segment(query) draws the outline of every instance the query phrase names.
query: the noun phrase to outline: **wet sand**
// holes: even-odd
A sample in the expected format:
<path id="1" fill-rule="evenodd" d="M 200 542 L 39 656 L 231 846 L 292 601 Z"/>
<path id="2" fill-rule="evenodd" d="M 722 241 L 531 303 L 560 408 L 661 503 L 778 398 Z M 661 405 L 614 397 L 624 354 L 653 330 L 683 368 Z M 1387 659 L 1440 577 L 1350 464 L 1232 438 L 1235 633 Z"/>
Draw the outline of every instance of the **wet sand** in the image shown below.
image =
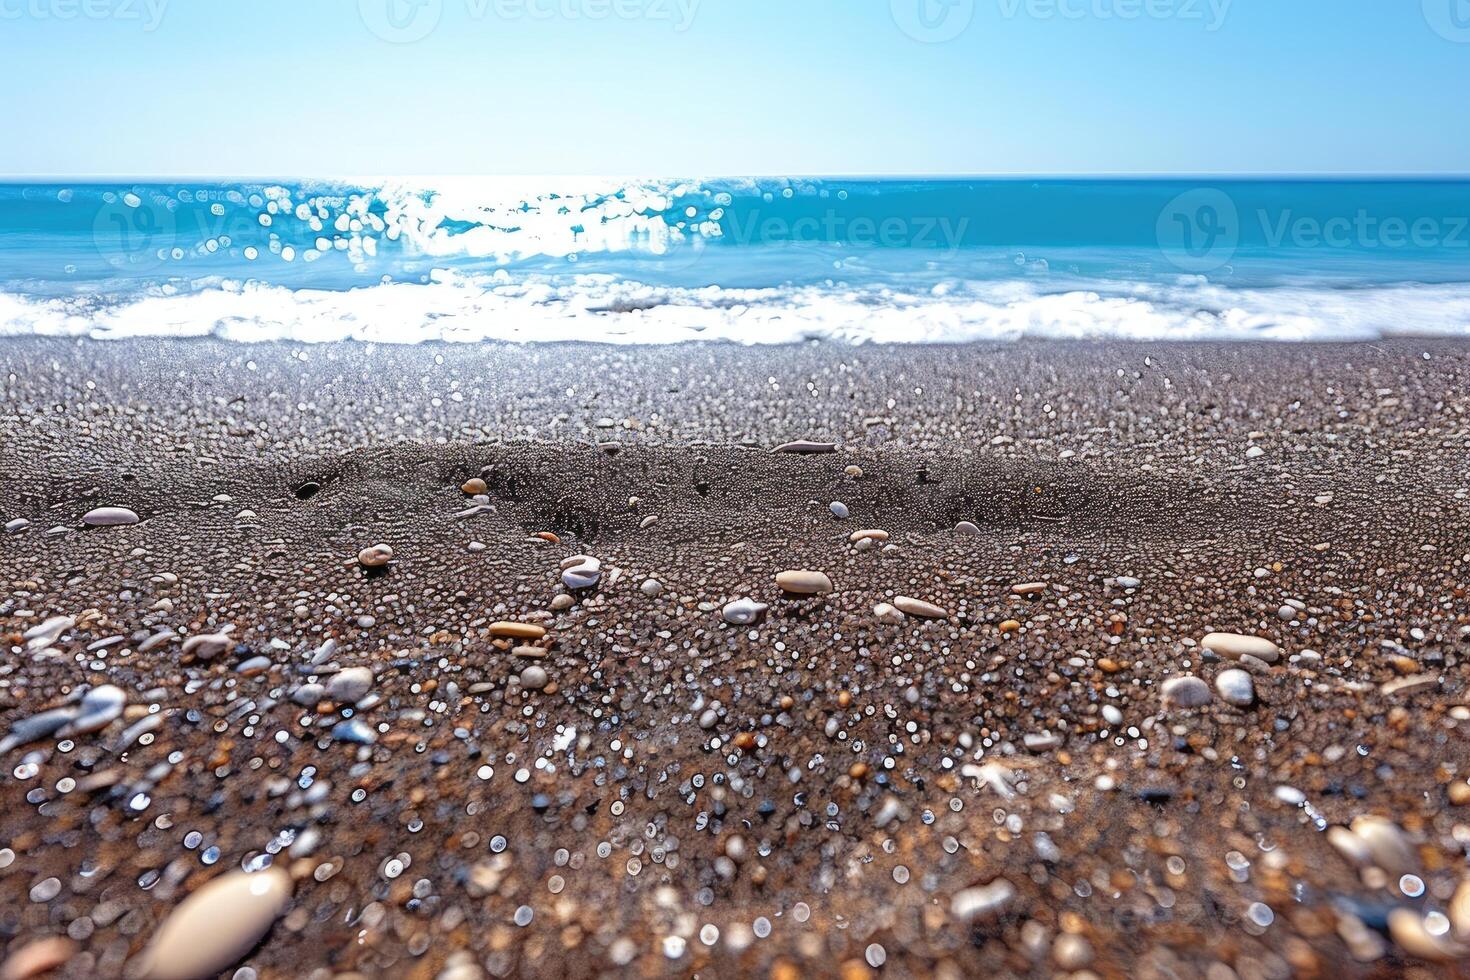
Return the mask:
<path id="1" fill-rule="evenodd" d="M 1430 340 L 1354 345 L 1043 344 L 949 347 L 320 346 L 0 340 L 0 525 L 1 736 L 15 734 L 0 760 L 0 958 L 74 977 L 163 974 L 191 953 L 225 976 L 1080 976 L 1129 977 L 1441 976 L 1459 970 L 1470 943 L 1470 888 L 1460 892 L 1470 834 L 1470 703 L 1462 662 L 1470 629 L 1470 345 Z M 198 898 L 203 918 L 176 910 L 205 883 L 245 868 L 272 887 Z M 790 569 L 823 573 L 832 591 L 793 598 L 774 579 Z M 1261 659 L 1231 659 L 1238 640 L 1201 641 L 1212 632 L 1266 637 Z M 87 527 L 97 508 L 126 508 L 138 523 Z M 771 453 L 793 439 L 833 444 L 832 453 Z M 365 568 L 359 551 L 388 544 L 389 564 Z"/>

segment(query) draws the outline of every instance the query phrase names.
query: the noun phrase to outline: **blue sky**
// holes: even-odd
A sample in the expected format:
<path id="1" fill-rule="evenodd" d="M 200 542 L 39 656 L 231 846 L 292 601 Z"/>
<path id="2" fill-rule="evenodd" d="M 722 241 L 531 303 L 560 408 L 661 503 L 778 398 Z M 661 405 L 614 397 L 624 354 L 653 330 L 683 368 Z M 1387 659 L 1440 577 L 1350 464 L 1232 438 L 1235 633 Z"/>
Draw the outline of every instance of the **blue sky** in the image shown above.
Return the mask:
<path id="1" fill-rule="evenodd" d="M 13 175 L 276 176 L 411 174 L 1166 173 L 1470 173 L 1465 97 L 1470 90 L 1470 0 L 0 0 L 0 172 Z"/>

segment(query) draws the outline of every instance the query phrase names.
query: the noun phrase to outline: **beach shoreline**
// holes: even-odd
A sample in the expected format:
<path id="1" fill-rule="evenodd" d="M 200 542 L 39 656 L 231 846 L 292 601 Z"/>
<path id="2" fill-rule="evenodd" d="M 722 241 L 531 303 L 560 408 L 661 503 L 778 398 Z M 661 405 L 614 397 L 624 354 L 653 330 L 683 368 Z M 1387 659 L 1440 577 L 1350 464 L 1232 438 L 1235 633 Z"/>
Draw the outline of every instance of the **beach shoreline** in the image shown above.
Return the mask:
<path id="1" fill-rule="evenodd" d="M 126 973 L 183 897 L 228 869 L 284 868 L 292 898 L 242 961 L 263 977 L 556 975 L 1017 975 L 1182 976 L 1431 975 L 1470 928 L 1470 904 L 1453 914 L 1470 822 L 1470 701 L 1461 659 L 1470 633 L 1470 342 L 1439 338 L 1325 344 L 1074 341 L 952 345 L 236 344 L 215 340 L 0 339 L 0 438 L 12 460 L 0 473 L 1 633 L 0 736 L 86 688 L 117 687 L 127 705 L 63 752 L 50 732 L 0 756 L 6 954 L 66 934 L 64 977 Z M 820 572 L 832 587 L 797 599 L 776 584 L 786 571 Z M 1277 656 L 1234 656 L 1216 633 L 1267 637 Z M 138 523 L 86 527 L 97 508 L 125 508 Z M 391 563 L 365 568 L 360 551 L 387 543 Z M 53 877 L 70 898 L 45 910 Z M 827 452 L 772 452 L 800 440 Z"/>

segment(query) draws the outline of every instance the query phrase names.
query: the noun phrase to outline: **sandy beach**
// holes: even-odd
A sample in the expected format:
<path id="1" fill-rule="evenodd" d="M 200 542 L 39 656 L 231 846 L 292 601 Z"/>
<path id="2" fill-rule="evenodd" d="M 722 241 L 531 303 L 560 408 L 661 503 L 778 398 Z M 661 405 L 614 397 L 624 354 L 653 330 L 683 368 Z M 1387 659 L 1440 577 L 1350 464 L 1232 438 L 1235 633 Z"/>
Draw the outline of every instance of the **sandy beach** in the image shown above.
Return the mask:
<path id="1" fill-rule="evenodd" d="M 0 635 L 0 976 L 229 976 L 245 978 L 564 976 L 1025 976 L 1126 977 L 1449 976 L 1470 948 L 1470 698 L 1461 661 L 1470 631 L 1470 343 L 1428 339 L 1355 344 L 1036 343 L 950 346 L 309 345 L 25 338 L 0 339 Z M 241 890 L 226 876 L 272 868 Z"/>

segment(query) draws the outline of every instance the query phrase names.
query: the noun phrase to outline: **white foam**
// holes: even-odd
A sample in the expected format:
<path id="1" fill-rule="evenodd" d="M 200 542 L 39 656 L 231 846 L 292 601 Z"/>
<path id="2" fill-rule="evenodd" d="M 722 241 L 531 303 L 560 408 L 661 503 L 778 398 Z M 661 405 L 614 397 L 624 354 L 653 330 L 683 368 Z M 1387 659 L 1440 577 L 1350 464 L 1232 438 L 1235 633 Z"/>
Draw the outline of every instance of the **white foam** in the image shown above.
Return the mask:
<path id="1" fill-rule="evenodd" d="M 574 340 L 626 344 L 717 340 L 768 345 L 818 337 L 857 343 L 943 343 L 1030 338 L 1104 338 L 1160 340 L 1362 340 L 1401 335 L 1470 336 L 1470 285 L 1399 285 L 1351 289 L 1311 286 L 1233 289 L 1187 279 L 1171 284 L 1112 283 L 1060 289 L 1022 280 L 984 283 L 949 283 L 917 293 L 891 287 L 661 288 L 604 275 L 513 278 L 504 272 L 478 276 L 440 271 L 426 284 L 392 283 L 346 290 L 299 289 L 249 282 L 220 282 L 181 289 L 161 285 L 121 299 L 44 299 L 0 292 L 0 335 L 86 336 L 95 338 L 215 336 L 238 341 L 288 340 L 307 343 L 346 340 L 398 343 L 496 340 L 526 342 Z"/>

